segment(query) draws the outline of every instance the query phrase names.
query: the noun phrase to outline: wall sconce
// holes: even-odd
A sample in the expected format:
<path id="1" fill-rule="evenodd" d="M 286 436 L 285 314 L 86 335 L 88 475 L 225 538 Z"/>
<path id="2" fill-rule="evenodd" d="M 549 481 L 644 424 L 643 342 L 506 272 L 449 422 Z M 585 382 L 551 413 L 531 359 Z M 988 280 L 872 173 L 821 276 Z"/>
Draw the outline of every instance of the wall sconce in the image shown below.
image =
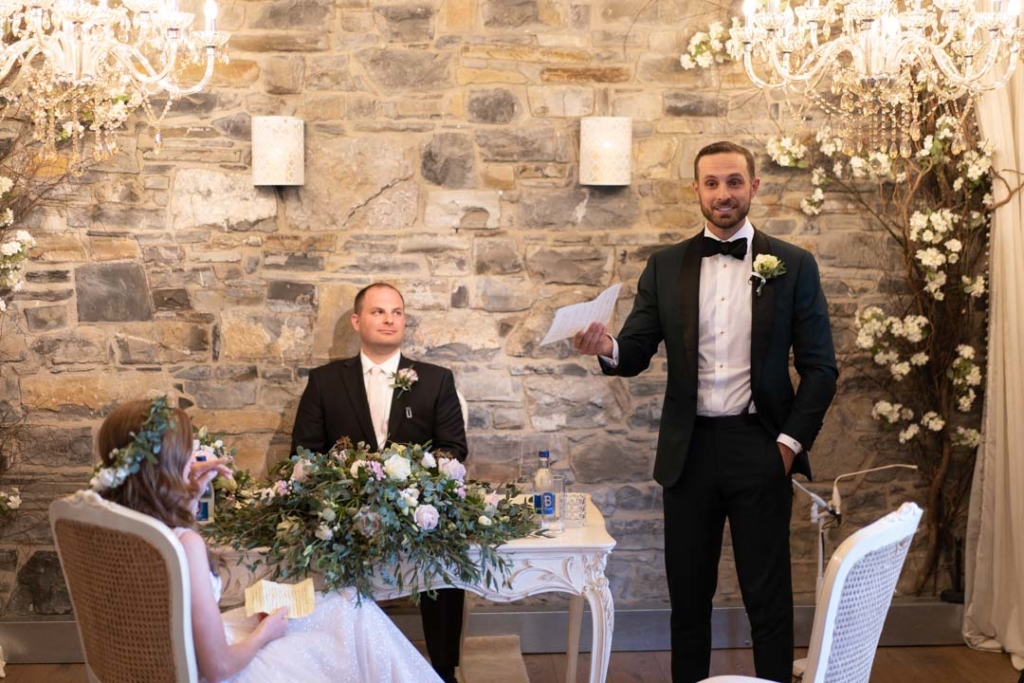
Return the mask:
<path id="1" fill-rule="evenodd" d="M 581 119 L 580 150 L 580 184 L 585 185 L 614 186 L 630 185 L 631 178 L 632 119 L 628 117 L 587 117 Z"/>
<path id="2" fill-rule="evenodd" d="M 254 186 L 300 186 L 304 184 L 304 122 L 301 118 L 282 116 L 259 116 L 251 118 L 252 148 L 252 170 Z"/>

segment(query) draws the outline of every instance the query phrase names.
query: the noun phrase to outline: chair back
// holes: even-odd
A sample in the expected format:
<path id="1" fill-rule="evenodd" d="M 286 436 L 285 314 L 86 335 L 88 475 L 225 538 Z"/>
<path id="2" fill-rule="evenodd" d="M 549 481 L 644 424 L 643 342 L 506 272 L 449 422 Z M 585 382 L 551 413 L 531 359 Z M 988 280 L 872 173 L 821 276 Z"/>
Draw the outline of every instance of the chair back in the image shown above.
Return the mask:
<path id="1" fill-rule="evenodd" d="M 174 532 L 152 518 L 106 500 L 87 490 L 50 504 L 50 523 L 75 614 L 90 683 L 197 683 L 198 677 L 192 635 L 189 573 L 183 547 Z"/>
<path id="2" fill-rule="evenodd" d="M 923 512 L 915 503 L 905 503 L 898 509 L 852 535 L 841 544 L 830 560 L 818 600 L 808 654 L 808 665 L 803 677 L 804 683 L 868 683 L 880 635 L 908 550 Z"/>

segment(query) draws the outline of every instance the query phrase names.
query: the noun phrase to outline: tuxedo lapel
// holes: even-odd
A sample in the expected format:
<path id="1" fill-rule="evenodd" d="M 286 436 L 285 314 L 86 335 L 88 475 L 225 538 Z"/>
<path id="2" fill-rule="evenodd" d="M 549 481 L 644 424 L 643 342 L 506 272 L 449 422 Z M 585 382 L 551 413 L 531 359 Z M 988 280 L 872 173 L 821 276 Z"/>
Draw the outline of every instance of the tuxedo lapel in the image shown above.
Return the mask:
<path id="1" fill-rule="evenodd" d="M 391 389 L 393 390 L 388 426 L 389 435 L 388 436 L 389 440 L 394 440 L 401 432 L 402 423 L 406 418 L 406 408 L 408 405 L 408 394 L 413 390 L 412 388 L 406 391 L 400 391 L 397 389 Z M 413 365 L 412 361 L 401 354 L 399 362 L 398 371 Z"/>
<path id="2" fill-rule="evenodd" d="M 752 310 L 751 337 L 751 388 L 755 391 L 758 387 L 763 365 L 771 340 L 773 325 L 775 289 L 774 283 L 768 280 L 762 288 L 760 297 L 756 293 L 757 288 L 755 284 L 751 284 Z M 755 229 L 752 245 L 752 264 L 759 254 L 772 254 L 770 241 L 765 234 Z"/>
<path id="3" fill-rule="evenodd" d="M 359 356 L 348 360 L 342 371 L 343 394 L 347 396 L 351 405 L 352 411 L 362 435 L 349 435 L 354 442 L 364 441 L 376 450 L 377 444 L 364 383 L 361 360 Z"/>
<path id="4" fill-rule="evenodd" d="M 699 302 L 700 270 L 702 263 L 699 232 L 697 237 L 691 239 L 683 256 L 679 280 L 679 297 L 680 311 L 684 326 L 684 351 L 689 377 L 697 378 L 697 359 L 699 336 Z"/>

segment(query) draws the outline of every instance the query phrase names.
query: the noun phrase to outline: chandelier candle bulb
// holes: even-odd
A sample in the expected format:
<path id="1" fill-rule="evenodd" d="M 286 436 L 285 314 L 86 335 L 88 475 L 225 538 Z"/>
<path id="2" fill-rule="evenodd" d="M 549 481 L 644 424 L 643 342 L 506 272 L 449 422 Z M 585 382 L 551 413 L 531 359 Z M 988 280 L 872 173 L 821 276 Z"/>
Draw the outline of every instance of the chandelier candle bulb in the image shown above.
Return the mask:
<path id="1" fill-rule="evenodd" d="M 205 25 L 205 30 L 211 32 L 215 30 L 215 23 L 218 13 L 218 6 L 214 0 L 207 0 L 204 7 Z"/>

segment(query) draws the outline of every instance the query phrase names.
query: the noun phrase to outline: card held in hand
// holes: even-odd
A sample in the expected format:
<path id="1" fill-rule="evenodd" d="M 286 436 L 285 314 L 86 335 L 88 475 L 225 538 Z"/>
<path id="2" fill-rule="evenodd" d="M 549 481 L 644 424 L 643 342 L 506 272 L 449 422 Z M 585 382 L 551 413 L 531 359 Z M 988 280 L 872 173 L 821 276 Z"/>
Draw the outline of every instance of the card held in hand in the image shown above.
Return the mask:
<path id="1" fill-rule="evenodd" d="M 295 619 L 307 616 L 314 611 L 314 584 L 310 577 L 296 584 L 287 584 L 261 580 L 251 585 L 245 589 L 245 600 L 246 616 L 252 616 L 258 613 L 270 613 L 281 607 L 289 607 L 288 618 Z"/>

